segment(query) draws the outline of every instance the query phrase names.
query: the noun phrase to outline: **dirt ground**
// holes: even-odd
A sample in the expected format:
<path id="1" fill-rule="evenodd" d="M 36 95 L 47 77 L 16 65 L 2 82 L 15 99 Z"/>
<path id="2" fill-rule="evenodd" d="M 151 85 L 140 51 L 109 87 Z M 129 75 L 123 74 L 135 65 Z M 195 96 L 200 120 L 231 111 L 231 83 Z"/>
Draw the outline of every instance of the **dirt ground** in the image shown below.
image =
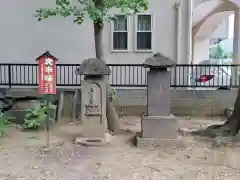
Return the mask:
<path id="1" fill-rule="evenodd" d="M 79 125 L 71 124 L 60 125 L 53 130 L 51 137 L 51 149 L 48 151 L 42 147 L 46 144 L 46 137 L 44 132 L 18 132 L 12 129 L 8 138 L 0 139 L 0 180 L 129 180 L 219 180 L 240 180 L 240 147 L 236 144 L 230 147 L 212 148 L 211 144 L 204 141 L 197 141 L 189 137 L 184 137 L 185 148 L 172 151 L 167 151 L 163 149 L 139 149 L 133 146 L 129 141 L 136 131 L 140 131 L 140 119 L 136 117 L 125 117 L 123 121 L 123 128 L 128 132 L 113 136 L 110 145 L 103 147 L 84 147 L 72 143 L 72 140 L 79 135 L 81 128 Z M 198 128 L 217 121 L 203 120 L 183 120 L 179 122 L 179 126 L 190 128 Z"/>

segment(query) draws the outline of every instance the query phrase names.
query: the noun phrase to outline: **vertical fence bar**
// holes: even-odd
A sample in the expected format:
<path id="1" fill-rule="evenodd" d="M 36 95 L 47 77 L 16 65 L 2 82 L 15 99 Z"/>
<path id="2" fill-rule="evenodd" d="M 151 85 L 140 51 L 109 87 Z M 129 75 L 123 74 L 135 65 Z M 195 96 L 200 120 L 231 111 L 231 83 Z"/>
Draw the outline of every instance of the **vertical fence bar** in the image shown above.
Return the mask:
<path id="1" fill-rule="evenodd" d="M 12 83 L 11 78 L 12 80 L 11 68 L 11 64 L 8 64 L 8 79 L 9 77 L 8 81 L 9 87 L 10 89 L 12 87 Z"/>
<path id="2" fill-rule="evenodd" d="M 171 79 L 171 87 L 180 87 L 191 88 L 195 87 L 199 88 L 206 87 L 214 88 L 223 87 L 237 87 L 239 84 L 238 69 L 240 65 L 215 65 L 209 64 L 203 65 L 183 64 L 179 64 L 172 68 Z M 147 73 L 148 69 L 143 68 L 142 64 L 108 64 L 112 72 L 109 78 L 109 82 L 112 86 L 123 87 L 146 87 L 147 83 Z M 29 86 L 37 85 L 37 64 L 0 64 L 1 77 L 0 78 L 0 85 L 8 85 L 10 89 L 15 85 Z M 76 75 L 75 71 L 79 64 L 58 64 L 57 67 L 57 86 L 76 86 L 80 85 L 82 77 Z M 198 81 L 201 75 L 214 75 L 214 78 L 206 82 Z"/>

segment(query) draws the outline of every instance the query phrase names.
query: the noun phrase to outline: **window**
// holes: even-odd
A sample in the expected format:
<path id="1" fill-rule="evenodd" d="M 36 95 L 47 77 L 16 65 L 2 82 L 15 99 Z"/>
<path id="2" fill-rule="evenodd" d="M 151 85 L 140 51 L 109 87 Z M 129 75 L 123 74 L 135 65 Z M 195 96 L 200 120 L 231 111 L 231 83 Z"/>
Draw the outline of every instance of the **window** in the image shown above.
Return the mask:
<path id="1" fill-rule="evenodd" d="M 126 15 L 116 15 L 114 20 L 113 23 L 112 41 L 112 50 L 115 51 L 124 51 L 128 50 L 128 16 Z"/>
<path id="2" fill-rule="evenodd" d="M 137 15 L 136 24 L 136 50 L 143 51 L 148 50 L 146 51 L 152 50 L 152 15 L 148 14 L 139 14 Z"/>

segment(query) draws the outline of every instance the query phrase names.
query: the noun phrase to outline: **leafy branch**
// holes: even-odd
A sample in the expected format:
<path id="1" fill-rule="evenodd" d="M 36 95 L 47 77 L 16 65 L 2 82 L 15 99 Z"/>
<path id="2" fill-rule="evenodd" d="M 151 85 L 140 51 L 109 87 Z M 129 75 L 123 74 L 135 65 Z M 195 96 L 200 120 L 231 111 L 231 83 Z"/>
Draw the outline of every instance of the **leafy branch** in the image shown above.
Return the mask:
<path id="1" fill-rule="evenodd" d="M 142 10 L 147 10 L 148 4 L 148 0 L 77 0 L 76 4 L 69 0 L 56 0 L 56 4 L 55 8 L 41 8 L 37 10 L 35 17 L 40 21 L 48 18 L 54 16 L 69 17 L 74 17 L 73 22 L 79 25 L 83 23 L 83 22 L 87 15 L 93 23 L 95 47 L 95 54 L 97 59 L 104 61 L 103 46 L 102 34 L 105 20 L 113 20 L 115 15 L 110 13 L 112 9 L 115 13 L 117 8 L 119 10 L 127 15 L 131 13 L 136 13 Z M 108 112 L 108 128 L 112 130 L 120 129 L 119 122 L 118 124 L 119 119 L 117 114 L 114 110 L 114 107 L 111 102 L 107 101 L 107 105 L 111 112 Z M 113 96 L 113 94 L 109 96 Z"/>
<path id="2" fill-rule="evenodd" d="M 22 131 L 21 127 L 20 127 L 17 125 L 13 123 L 11 123 L 11 119 L 12 120 L 16 119 L 14 117 L 10 117 L 5 114 L 6 113 L 0 112 L 0 138 L 4 137 L 8 135 L 7 133 L 8 133 L 9 128 L 13 127 L 21 131 Z"/>
<path id="3" fill-rule="evenodd" d="M 39 128 L 43 125 L 46 120 L 46 114 L 47 106 L 45 102 L 43 103 L 41 103 L 37 102 L 34 107 L 33 107 L 29 109 L 25 109 L 26 113 L 24 120 L 23 128 L 26 129 L 37 129 Z M 50 103 L 50 109 L 55 111 L 57 106 Z M 50 116 L 50 120 L 53 121 L 53 117 Z"/>
<path id="4" fill-rule="evenodd" d="M 103 27 L 103 22 L 106 20 L 111 20 L 113 16 L 110 12 L 110 10 L 116 8 L 121 10 L 121 12 L 128 13 L 136 13 L 141 11 L 142 10 L 147 10 L 148 5 L 148 1 L 146 0 L 78 0 L 77 3 L 74 3 L 70 0 L 56 0 L 56 4 L 55 8 L 41 8 L 36 11 L 37 12 L 35 16 L 39 22 L 40 20 L 46 19 L 53 16 L 58 16 L 67 17 L 71 16 L 75 17 L 73 22 L 80 25 L 83 21 L 86 15 L 95 23 L 100 23 Z"/>

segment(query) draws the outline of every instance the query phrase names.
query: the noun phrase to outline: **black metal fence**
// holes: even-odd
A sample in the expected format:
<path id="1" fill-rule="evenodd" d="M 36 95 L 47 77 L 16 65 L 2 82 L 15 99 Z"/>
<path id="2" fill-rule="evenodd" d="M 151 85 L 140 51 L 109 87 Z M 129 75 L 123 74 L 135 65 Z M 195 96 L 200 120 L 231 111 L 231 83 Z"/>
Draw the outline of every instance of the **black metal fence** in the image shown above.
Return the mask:
<path id="1" fill-rule="evenodd" d="M 213 88 L 224 87 L 237 87 L 239 84 L 239 75 L 240 65 L 182 65 L 182 64 L 171 68 L 171 86 L 174 87 L 209 87 Z M 37 64 L 0 64 L 0 85 L 3 85 L 11 87 L 14 86 L 37 86 L 38 82 L 38 78 L 37 75 L 38 71 Z M 148 69 L 143 68 L 142 64 L 108 64 L 112 72 L 109 79 L 111 86 L 120 87 L 146 87 L 147 83 L 147 73 Z M 80 86 L 82 77 L 74 73 L 79 64 L 57 64 L 57 86 Z"/>

